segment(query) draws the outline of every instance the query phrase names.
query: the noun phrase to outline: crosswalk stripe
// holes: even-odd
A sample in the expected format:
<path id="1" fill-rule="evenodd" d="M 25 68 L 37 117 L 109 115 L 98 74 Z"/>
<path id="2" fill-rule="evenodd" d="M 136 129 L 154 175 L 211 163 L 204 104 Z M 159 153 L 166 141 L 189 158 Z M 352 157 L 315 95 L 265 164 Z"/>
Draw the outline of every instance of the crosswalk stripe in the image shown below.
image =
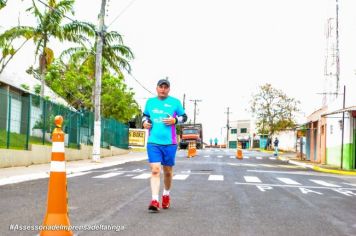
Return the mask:
<path id="1" fill-rule="evenodd" d="M 245 181 L 248 182 L 261 183 L 261 181 L 258 177 L 254 176 L 244 176 Z"/>
<path id="2" fill-rule="evenodd" d="M 261 157 L 256 157 L 256 159 L 261 160 L 263 158 Z"/>
<path id="3" fill-rule="evenodd" d="M 234 156 L 230 156 L 231 159 L 237 158 Z"/>
<path id="4" fill-rule="evenodd" d="M 68 174 L 67 177 L 68 178 L 79 176 L 80 176 L 91 173 L 93 172 L 80 172 L 76 173 Z"/>
<path id="5" fill-rule="evenodd" d="M 206 155 L 203 157 L 210 157 L 210 155 Z"/>
<path id="6" fill-rule="evenodd" d="M 108 173 L 101 175 L 95 176 L 92 178 L 108 178 L 123 174 L 124 173 L 117 173 L 113 172 L 112 173 Z"/>
<path id="7" fill-rule="evenodd" d="M 224 180 L 224 176 L 222 175 L 209 175 L 209 176 L 208 180 L 211 181 L 223 181 Z"/>
<path id="8" fill-rule="evenodd" d="M 216 156 L 219 158 L 220 158 L 224 157 L 221 155 Z"/>
<path id="9" fill-rule="evenodd" d="M 245 159 L 249 159 L 251 157 L 247 156 L 242 157 Z"/>
<path id="10" fill-rule="evenodd" d="M 313 180 L 311 179 L 309 180 L 315 183 L 323 186 L 332 187 L 341 187 L 341 186 L 333 184 L 328 183 L 322 180 Z"/>
<path id="11" fill-rule="evenodd" d="M 143 173 L 145 174 L 141 174 L 132 178 L 133 179 L 146 179 L 150 177 L 151 175 L 151 173 Z"/>
<path id="12" fill-rule="evenodd" d="M 269 157 L 270 160 L 276 160 L 276 158 L 274 157 Z"/>
<path id="13" fill-rule="evenodd" d="M 174 175 L 173 178 L 175 180 L 184 180 L 188 178 L 190 176 L 188 175 L 176 174 L 178 175 Z"/>
<path id="14" fill-rule="evenodd" d="M 277 178 L 277 179 L 286 184 L 293 185 L 301 185 L 301 184 L 289 178 Z"/>

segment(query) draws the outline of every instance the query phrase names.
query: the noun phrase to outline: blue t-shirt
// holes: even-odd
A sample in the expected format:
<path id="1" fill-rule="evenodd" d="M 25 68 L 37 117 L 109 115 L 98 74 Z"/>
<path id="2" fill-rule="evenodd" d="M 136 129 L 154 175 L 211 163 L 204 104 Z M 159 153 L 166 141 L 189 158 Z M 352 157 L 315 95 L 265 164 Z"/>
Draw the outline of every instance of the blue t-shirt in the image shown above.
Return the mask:
<path id="1" fill-rule="evenodd" d="M 181 116 L 186 113 L 185 112 L 179 100 L 170 96 L 162 100 L 157 97 L 151 98 L 147 100 L 144 111 L 144 114 L 147 115 L 152 122 L 152 126 L 150 130 L 149 129 L 149 134 L 148 143 L 153 143 L 163 145 L 177 144 L 176 134 L 176 130 L 175 125 L 167 125 L 163 123 L 163 119 L 170 116 L 174 117 Z"/>

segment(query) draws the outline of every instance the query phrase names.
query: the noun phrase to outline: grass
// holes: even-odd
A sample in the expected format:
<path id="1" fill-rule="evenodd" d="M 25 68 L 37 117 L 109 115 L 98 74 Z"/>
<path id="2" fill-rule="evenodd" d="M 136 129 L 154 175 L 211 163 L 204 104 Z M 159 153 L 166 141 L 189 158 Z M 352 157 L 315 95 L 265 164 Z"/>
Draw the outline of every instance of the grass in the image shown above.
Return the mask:
<path id="1" fill-rule="evenodd" d="M 22 150 L 26 150 L 26 146 L 25 148 L 26 142 L 26 135 L 22 134 L 14 133 L 10 133 L 10 137 L 9 148 L 11 149 Z M 7 134 L 6 130 L 2 129 L 0 129 L 0 148 L 7 148 Z M 42 138 L 30 136 L 29 139 L 29 144 L 36 144 L 43 145 L 42 140 Z M 44 146 L 45 145 L 51 145 L 51 142 L 49 142 L 45 140 Z"/>

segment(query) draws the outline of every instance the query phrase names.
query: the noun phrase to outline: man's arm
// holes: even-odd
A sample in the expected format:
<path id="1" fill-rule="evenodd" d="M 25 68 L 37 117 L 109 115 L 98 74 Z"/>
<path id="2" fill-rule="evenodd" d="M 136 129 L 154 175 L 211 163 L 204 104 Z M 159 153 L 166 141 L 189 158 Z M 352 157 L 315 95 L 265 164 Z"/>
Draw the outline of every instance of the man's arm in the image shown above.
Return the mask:
<path id="1" fill-rule="evenodd" d="M 175 117 L 176 121 L 175 123 L 177 124 L 181 124 L 186 122 L 187 120 L 187 115 L 184 113 L 183 115 Z"/>
<path id="2" fill-rule="evenodd" d="M 143 128 L 147 128 L 148 129 L 152 127 L 152 121 L 150 120 L 150 116 L 144 113 L 143 112 L 142 123 Z"/>

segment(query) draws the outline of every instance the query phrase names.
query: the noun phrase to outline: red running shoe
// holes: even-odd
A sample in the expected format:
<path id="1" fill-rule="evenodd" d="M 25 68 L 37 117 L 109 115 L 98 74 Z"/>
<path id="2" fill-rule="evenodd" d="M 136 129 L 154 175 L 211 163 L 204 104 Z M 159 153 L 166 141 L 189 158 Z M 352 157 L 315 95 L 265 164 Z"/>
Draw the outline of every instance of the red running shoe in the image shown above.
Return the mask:
<path id="1" fill-rule="evenodd" d="M 164 209 L 168 209 L 170 206 L 170 196 L 168 195 L 163 195 L 162 198 L 162 208 Z"/>
<path id="2" fill-rule="evenodd" d="M 159 210 L 159 202 L 156 200 L 152 200 L 148 208 L 148 210 L 152 211 L 153 212 L 158 212 Z"/>

